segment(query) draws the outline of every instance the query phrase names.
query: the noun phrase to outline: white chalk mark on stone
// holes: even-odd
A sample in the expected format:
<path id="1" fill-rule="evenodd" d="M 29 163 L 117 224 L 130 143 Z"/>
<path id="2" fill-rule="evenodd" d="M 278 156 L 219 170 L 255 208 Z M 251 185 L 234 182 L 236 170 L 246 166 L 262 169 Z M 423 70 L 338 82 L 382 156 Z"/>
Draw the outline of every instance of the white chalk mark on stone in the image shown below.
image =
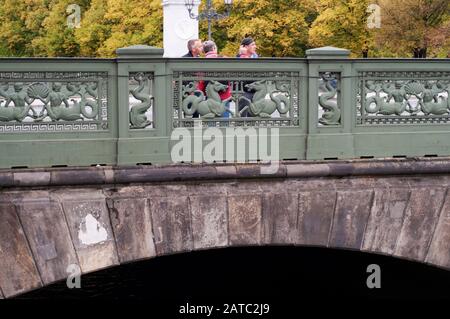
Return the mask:
<path id="1" fill-rule="evenodd" d="M 78 235 L 80 242 L 86 245 L 90 245 L 97 244 L 103 242 L 107 240 L 107 232 L 105 228 L 101 225 L 95 217 L 90 214 L 88 214 L 80 224 Z"/>

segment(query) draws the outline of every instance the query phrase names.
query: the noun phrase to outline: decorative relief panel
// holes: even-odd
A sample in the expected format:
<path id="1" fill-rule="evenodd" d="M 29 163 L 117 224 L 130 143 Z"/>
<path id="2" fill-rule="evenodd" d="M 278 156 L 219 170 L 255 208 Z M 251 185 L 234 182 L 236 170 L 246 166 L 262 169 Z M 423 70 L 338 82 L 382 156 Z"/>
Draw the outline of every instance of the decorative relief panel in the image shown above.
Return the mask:
<path id="1" fill-rule="evenodd" d="M 357 125 L 423 124 L 445 124 L 450 123 L 450 101 L 449 97 L 450 85 L 450 72 L 359 72 L 359 89 L 357 105 Z"/>
<path id="2" fill-rule="evenodd" d="M 299 113 L 300 109 L 299 100 L 300 76 L 298 72 L 175 72 L 173 90 L 173 127 L 193 127 L 196 120 L 202 120 L 202 125 L 210 127 L 249 126 L 256 127 L 299 126 Z"/>
<path id="3" fill-rule="evenodd" d="M 0 132 L 27 132 L 82 131 L 103 130 L 107 129 L 108 112 L 107 97 L 108 76 L 106 72 L 0 72 Z"/>
<path id="4" fill-rule="evenodd" d="M 334 125 L 341 125 L 341 109 L 339 99 L 340 101 L 340 73 L 332 72 L 320 72 L 319 75 L 320 79 L 318 80 L 319 88 L 319 98 L 318 121 L 319 125 L 325 125 L 329 126 Z"/>
<path id="5" fill-rule="evenodd" d="M 131 129 L 137 129 L 154 128 L 154 122 L 153 118 L 154 110 L 154 98 L 152 94 L 153 82 L 153 73 L 144 73 L 130 73 L 129 80 L 129 116 L 130 122 L 129 124 Z"/>

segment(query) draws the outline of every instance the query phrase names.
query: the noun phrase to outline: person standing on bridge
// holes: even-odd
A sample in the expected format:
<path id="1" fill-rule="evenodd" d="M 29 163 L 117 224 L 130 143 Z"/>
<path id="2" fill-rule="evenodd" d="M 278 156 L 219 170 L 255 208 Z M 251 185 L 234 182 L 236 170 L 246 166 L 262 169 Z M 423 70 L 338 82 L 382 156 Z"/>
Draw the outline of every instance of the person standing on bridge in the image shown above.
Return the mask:
<path id="1" fill-rule="evenodd" d="M 187 46 L 189 52 L 182 57 L 184 58 L 198 58 L 203 52 L 203 45 L 201 40 L 199 39 L 192 39 L 188 41 Z M 193 114 L 193 118 L 199 118 L 199 114 L 197 111 Z M 189 82 L 183 81 L 182 85 L 189 85 Z M 195 94 L 198 96 L 198 93 L 192 93 Z"/>
<path id="2" fill-rule="evenodd" d="M 189 58 L 200 57 L 200 56 L 203 52 L 203 45 L 201 40 L 199 39 L 190 39 L 187 44 L 188 50 L 189 52 L 182 57 L 184 58 Z"/>
<path id="3" fill-rule="evenodd" d="M 209 40 L 204 42 L 203 47 L 203 51 L 205 54 L 205 58 L 216 58 L 225 57 L 218 54 L 217 46 L 215 42 L 211 40 Z M 227 101 L 229 102 L 226 102 L 226 106 L 229 110 L 230 104 L 229 100 L 231 99 L 231 87 L 229 82 L 227 81 L 218 81 L 222 84 L 227 85 L 227 87 L 226 91 L 220 92 L 219 91 L 219 95 L 222 101 L 228 100 Z M 205 93 L 205 97 L 206 95 L 206 88 L 209 82 L 210 81 L 203 81 L 203 80 L 199 82 L 198 89 Z M 231 114 L 229 112 L 225 112 L 222 117 L 230 117 Z"/>
<path id="4" fill-rule="evenodd" d="M 256 43 L 253 38 L 249 37 L 245 37 L 241 42 L 239 53 L 237 55 L 238 58 L 259 58 L 259 55 L 256 53 L 257 47 Z M 243 88 L 242 89 L 244 94 L 242 95 L 247 99 L 239 99 L 238 107 L 238 111 L 241 117 L 247 117 L 251 116 L 250 112 L 248 111 L 249 105 L 248 101 L 253 99 L 254 93 L 245 86 L 253 82 L 251 81 L 243 81 L 242 84 Z"/>

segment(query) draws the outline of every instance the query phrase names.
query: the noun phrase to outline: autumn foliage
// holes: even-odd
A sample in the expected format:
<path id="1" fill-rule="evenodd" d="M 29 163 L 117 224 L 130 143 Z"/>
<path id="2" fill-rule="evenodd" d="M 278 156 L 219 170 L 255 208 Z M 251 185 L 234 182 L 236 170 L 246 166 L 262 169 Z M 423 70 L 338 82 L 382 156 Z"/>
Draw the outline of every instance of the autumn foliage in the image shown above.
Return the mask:
<path id="1" fill-rule="evenodd" d="M 450 1 L 446 0 L 234 0 L 232 15 L 228 18 L 213 23 L 213 36 L 222 55 L 233 56 L 237 53 L 240 40 L 246 36 L 251 36 L 257 40 L 259 55 L 269 57 L 303 57 L 308 47 L 333 46 L 350 49 L 354 57 L 450 57 Z M 67 56 L 114 57 L 116 48 L 137 44 L 144 44 L 161 47 L 163 43 L 163 17 L 162 0 L 0 0 L 0 56 Z M 71 4 L 78 4 L 81 9 L 80 28 L 68 28 L 66 8 Z M 367 22 L 371 13 L 367 9 L 370 4 L 378 4 L 381 9 L 381 28 L 368 28 Z M 201 38 L 207 39 L 207 22 L 200 22 Z M 218 11 L 224 10 L 223 0 L 213 0 Z"/>

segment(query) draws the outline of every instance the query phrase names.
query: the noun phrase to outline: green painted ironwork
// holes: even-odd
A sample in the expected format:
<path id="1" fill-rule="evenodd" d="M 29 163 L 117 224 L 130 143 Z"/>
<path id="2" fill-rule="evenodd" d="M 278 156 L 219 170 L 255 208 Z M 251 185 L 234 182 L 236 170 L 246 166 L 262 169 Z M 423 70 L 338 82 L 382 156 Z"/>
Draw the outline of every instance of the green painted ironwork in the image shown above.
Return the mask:
<path id="1" fill-rule="evenodd" d="M 348 59 L 349 51 L 335 48 L 321 48 L 307 51 L 308 59 L 164 59 L 161 49 L 143 46 L 118 49 L 118 59 L 24 59 L 0 58 L 0 168 L 29 167 L 108 165 L 128 165 L 172 162 L 171 151 L 175 142 L 170 138 L 175 129 L 183 129 L 198 135 L 198 128 L 216 128 L 226 136 L 231 133 L 228 129 L 246 128 L 249 141 L 269 129 L 279 129 L 279 159 L 309 159 L 411 156 L 450 156 L 450 59 L 413 60 L 409 59 Z M 256 155 L 249 160 L 261 159 Z"/>

